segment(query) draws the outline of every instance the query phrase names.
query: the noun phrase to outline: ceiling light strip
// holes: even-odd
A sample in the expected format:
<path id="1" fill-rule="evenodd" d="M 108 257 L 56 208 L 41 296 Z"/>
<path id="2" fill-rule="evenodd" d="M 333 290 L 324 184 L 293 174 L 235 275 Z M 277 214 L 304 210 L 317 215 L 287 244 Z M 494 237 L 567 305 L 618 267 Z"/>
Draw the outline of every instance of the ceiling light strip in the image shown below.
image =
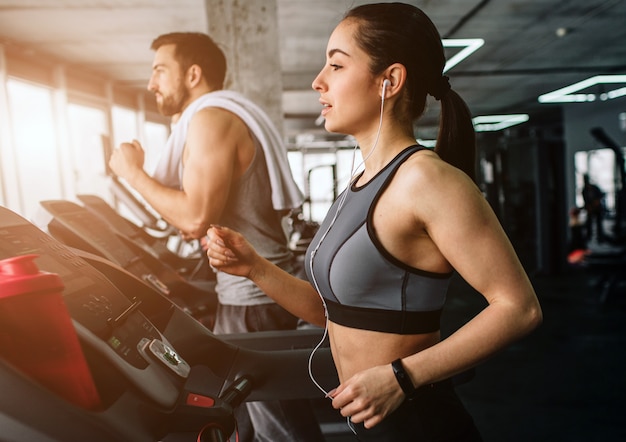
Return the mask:
<path id="1" fill-rule="evenodd" d="M 576 102 L 586 102 L 595 101 L 597 96 L 593 93 L 586 93 L 574 94 L 577 92 L 599 84 L 611 84 L 626 83 L 626 75 L 597 75 L 565 87 L 542 95 L 538 97 L 538 102 L 543 103 Z M 623 87 L 601 94 L 601 99 L 605 100 L 619 97 L 626 94 Z"/>
<path id="2" fill-rule="evenodd" d="M 477 50 L 484 45 L 484 40 L 479 38 L 473 39 L 443 39 L 442 42 L 444 47 L 463 47 L 463 49 L 449 59 L 445 64 L 443 72 L 447 71 L 468 57 Z"/>
<path id="3" fill-rule="evenodd" d="M 474 117 L 472 120 L 476 132 L 498 131 L 516 125 L 523 123 L 529 120 L 529 114 L 510 114 L 508 115 L 487 115 Z"/>

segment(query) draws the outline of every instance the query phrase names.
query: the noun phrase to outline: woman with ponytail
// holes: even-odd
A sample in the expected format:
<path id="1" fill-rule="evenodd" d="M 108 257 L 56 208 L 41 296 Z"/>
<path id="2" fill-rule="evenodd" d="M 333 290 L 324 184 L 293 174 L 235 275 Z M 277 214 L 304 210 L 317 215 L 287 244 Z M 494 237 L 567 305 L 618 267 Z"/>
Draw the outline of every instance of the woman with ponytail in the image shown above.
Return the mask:
<path id="1" fill-rule="evenodd" d="M 335 201 L 306 254 L 307 281 L 291 276 L 258 255 L 240 233 L 218 226 L 208 229 L 208 255 L 211 265 L 220 271 L 247 277 L 293 314 L 327 329 L 340 384 L 324 391 L 360 441 L 481 441 L 480 433 L 454 391 L 453 377 L 479 364 L 532 331 L 543 321 L 536 294 L 504 231 L 474 181 L 475 143 L 469 109 L 443 74 L 445 59 L 441 39 L 433 23 L 420 9 L 400 2 L 358 6 L 347 13 L 328 39 L 326 63 L 311 85 L 319 93 L 327 131 L 353 135 L 364 157 L 363 170 L 354 175 L 347 188 Z M 440 335 L 440 320 L 450 279 L 455 272 L 484 297 L 488 305 L 476 316 L 445 339 Z M 415 144 L 414 125 L 425 110 L 428 94 L 441 103 L 440 130 L 434 151 Z"/>

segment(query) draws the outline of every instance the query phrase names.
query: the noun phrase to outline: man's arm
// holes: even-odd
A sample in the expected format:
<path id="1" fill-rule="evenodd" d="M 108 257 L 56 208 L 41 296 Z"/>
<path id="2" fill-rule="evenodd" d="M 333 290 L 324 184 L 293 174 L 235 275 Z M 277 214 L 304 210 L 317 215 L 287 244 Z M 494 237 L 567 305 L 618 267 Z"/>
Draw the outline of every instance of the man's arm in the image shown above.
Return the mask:
<path id="1" fill-rule="evenodd" d="M 205 235 L 210 224 L 219 222 L 230 191 L 232 180 L 238 177 L 247 167 L 253 155 L 253 145 L 246 127 L 242 121 L 229 112 L 216 108 L 206 108 L 196 113 L 192 119 L 188 131 L 183 157 L 183 190 L 172 189 L 164 186 L 150 176 L 130 158 L 133 154 L 127 145 L 123 145 L 126 149 L 125 161 L 114 156 L 111 160 L 111 168 L 121 176 L 167 221 L 182 232 L 185 238 L 199 238 Z M 125 163 L 125 167 L 115 166 L 117 161 Z"/>

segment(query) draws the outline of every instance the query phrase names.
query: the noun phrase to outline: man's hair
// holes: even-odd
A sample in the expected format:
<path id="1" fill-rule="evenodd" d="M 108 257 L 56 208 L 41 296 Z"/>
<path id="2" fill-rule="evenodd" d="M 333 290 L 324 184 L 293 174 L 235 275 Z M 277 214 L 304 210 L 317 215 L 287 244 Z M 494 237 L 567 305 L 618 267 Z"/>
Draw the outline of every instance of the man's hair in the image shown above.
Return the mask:
<path id="1" fill-rule="evenodd" d="M 226 60 L 223 52 L 209 36 L 205 34 L 197 32 L 174 32 L 158 36 L 151 44 L 151 49 L 156 51 L 162 46 L 171 44 L 175 45 L 175 56 L 181 67 L 184 72 L 193 65 L 198 65 L 201 69 L 203 77 L 209 86 L 216 88 L 222 88 L 224 83 L 226 72 Z"/>

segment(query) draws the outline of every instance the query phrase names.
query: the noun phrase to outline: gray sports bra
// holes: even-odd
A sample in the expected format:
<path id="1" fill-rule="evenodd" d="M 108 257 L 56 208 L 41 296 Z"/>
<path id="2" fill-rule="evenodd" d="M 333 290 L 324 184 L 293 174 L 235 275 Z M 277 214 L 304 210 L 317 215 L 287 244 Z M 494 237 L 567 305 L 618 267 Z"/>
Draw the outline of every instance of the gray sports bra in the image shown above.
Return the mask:
<path id="1" fill-rule="evenodd" d="M 309 281 L 314 282 L 324 299 L 330 321 L 349 327 L 401 334 L 417 334 L 437 331 L 440 327 L 440 318 L 452 273 L 433 273 L 411 267 L 394 258 L 379 242 L 372 225 L 372 213 L 378 199 L 402 163 L 414 153 L 426 148 L 416 145 L 407 148 L 397 156 L 371 180 L 361 187 L 351 186 L 342 193 L 333 204 L 307 251 L 305 267 Z"/>

